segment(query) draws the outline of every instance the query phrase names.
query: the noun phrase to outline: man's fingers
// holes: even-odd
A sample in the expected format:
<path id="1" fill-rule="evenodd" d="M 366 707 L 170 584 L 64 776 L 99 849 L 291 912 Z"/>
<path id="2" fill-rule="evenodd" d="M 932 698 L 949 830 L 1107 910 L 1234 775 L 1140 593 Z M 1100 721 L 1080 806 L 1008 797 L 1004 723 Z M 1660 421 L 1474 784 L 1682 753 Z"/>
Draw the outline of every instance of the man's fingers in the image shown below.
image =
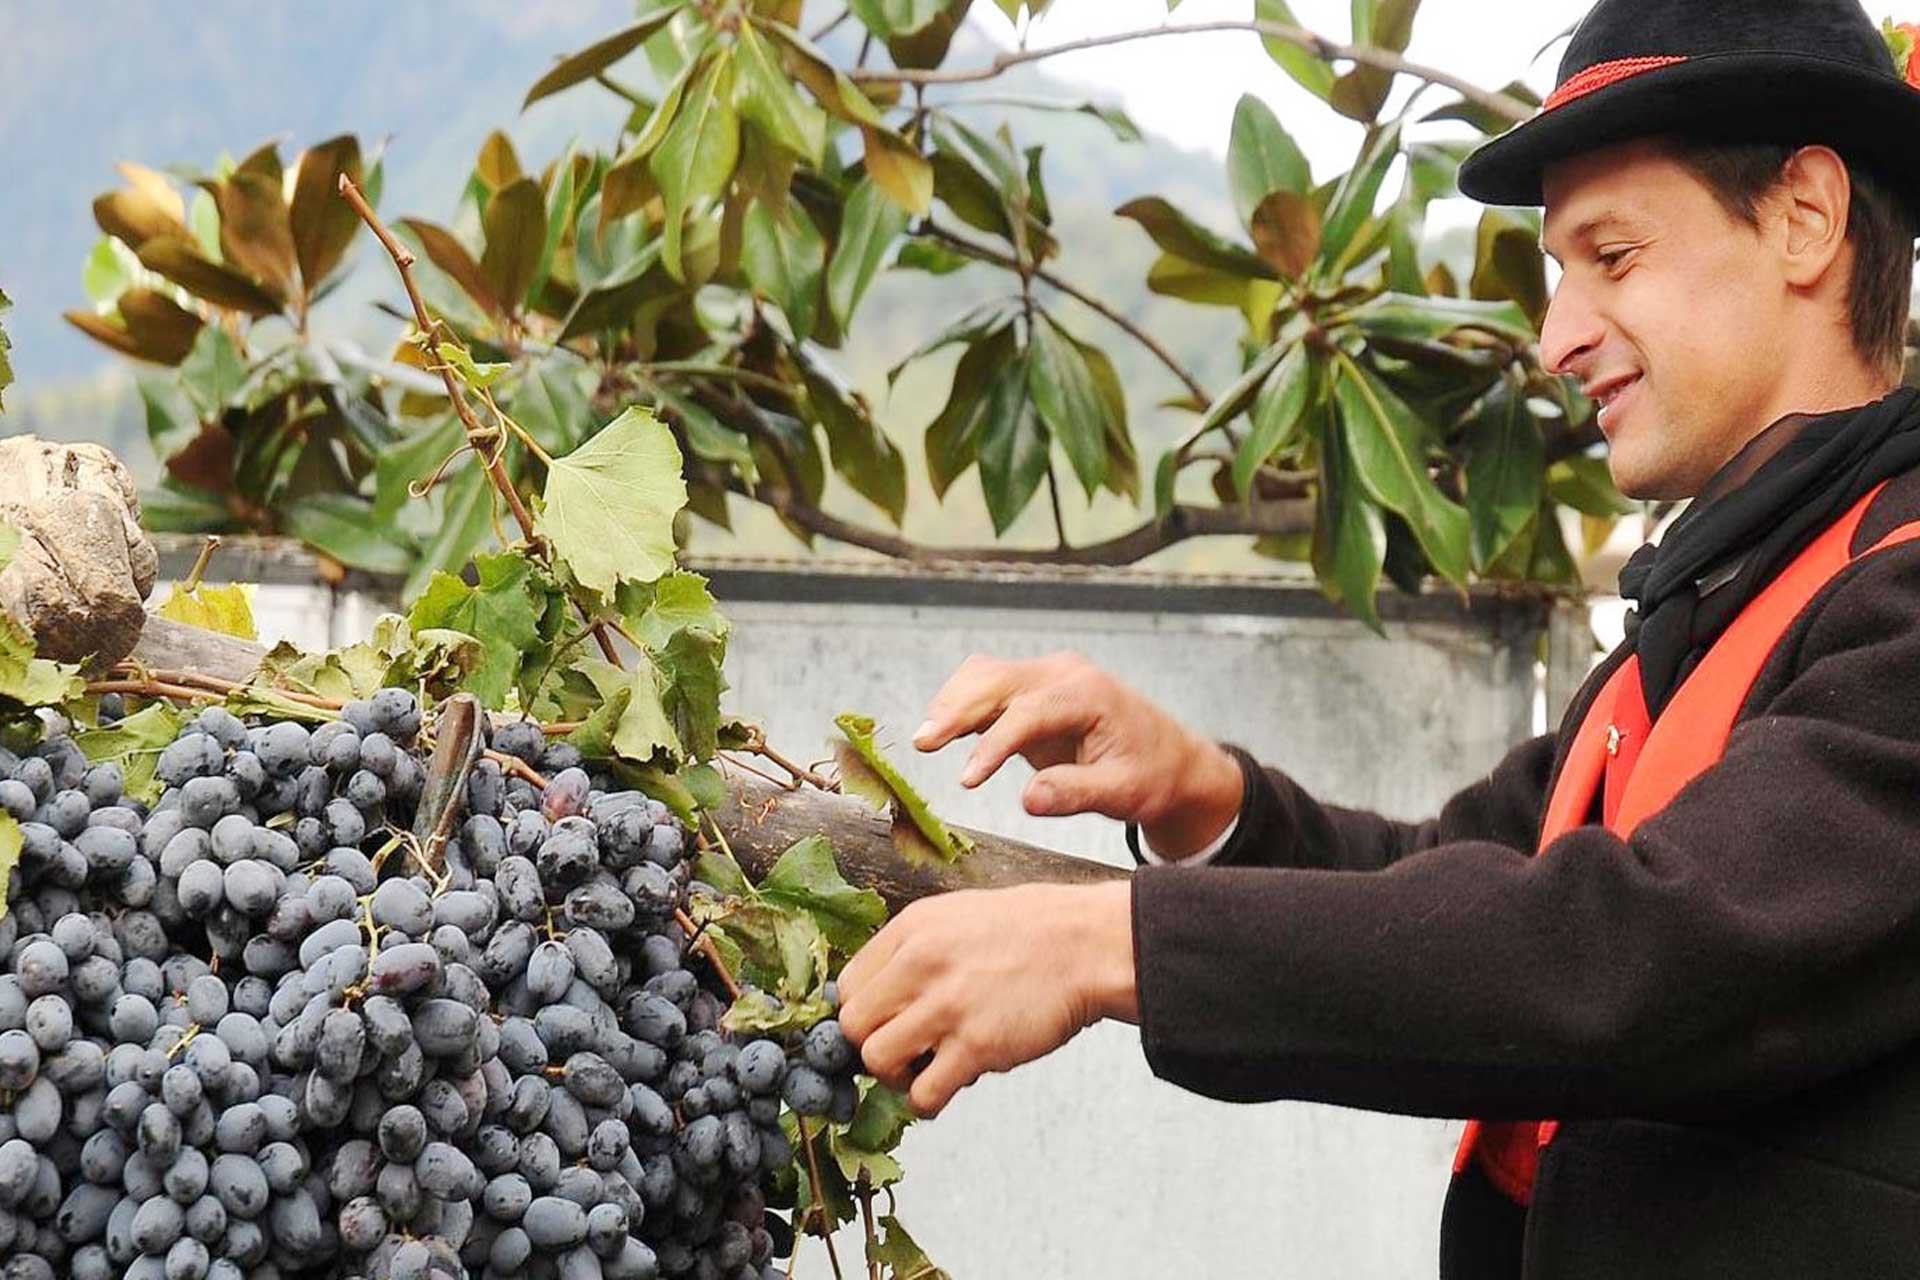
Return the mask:
<path id="1" fill-rule="evenodd" d="M 914 732 L 913 743 L 921 751 L 935 751 L 957 738 L 972 733 L 995 720 L 1022 681 L 1028 662 L 999 660 L 976 655 L 965 660 L 929 702 L 924 723 Z"/>
<path id="2" fill-rule="evenodd" d="M 1047 690 L 1017 697 L 982 735 L 961 774 L 960 783 L 970 789 L 990 778 L 1007 759 L 1039 741 L 1084 730 L 1092 718 L 1092 709 L 1075 701 L 1058 686 Z"/>
<path id="3" fill-rule="evenodd" d="M 869 989 L 874 980 L 883 973 L 904 935 L 893 921 L 862 946 L 848 961 L 838 976 L 837 984 L 841 999 L 841 1022 L 843 1031 L 857 1042 L 860 1038 L 848 1024 L 846 1014 L 849 1008 L 856 1008 L 858 1018 L 865 1018 L 865 1007 L 871 1003 L 875 1011 L 874 1022 L 857 1024 L 869 1029 L 878 1022 L 880 1006 Z"/>
<path id="4" fill-rule="evenodd" d="M 1041 770 L 1030 779 L 1023 792 L 1023 806 L 1034 816 L 1059 816 L 1093 812 L 1122 821 L 1138 819 L 1145 802 L 1145 787 L 1133 767 L 1119 760 L 1104 760 L 1089 764 L 1061 764 Z"/>
<path id="5" fill-rule="evenodd" d="M 904 1090 L 913 1079 L 912 1067 L 916 1060 L 939 1043 L 943 1031 L 928 1000 L 910 1002 L 876 1030 L 872 1031 L 860 1045 L 861 1059 L 868 1073 L 893 1088 Z"/>
<path id="6" fill-rule="evenodd" d="M 910 1106 L 922 1119 L 931 1119 L 938 1115 L 958 1092 L 978 1079 L 981 1069 L 960 1047 L 954 1038 L 948 1038 L 935 1055 L 931 1064 L 916 1077 L 907 1091 Z"/>

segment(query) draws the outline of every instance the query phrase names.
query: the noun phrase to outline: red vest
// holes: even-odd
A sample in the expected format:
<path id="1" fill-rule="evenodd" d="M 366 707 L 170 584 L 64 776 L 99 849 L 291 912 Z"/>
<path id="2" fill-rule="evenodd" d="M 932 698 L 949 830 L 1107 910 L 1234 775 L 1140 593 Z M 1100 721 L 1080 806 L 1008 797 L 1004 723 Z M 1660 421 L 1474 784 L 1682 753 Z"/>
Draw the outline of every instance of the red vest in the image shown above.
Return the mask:
<path id="1" fill-rule="evenodd" d="M 1537 849 L 1542 854 L 1561 836 L 1587 822 L 1597 792 L 1601 796 L 1604 825 L 1623 840 L 1722 757 L 1737 716 L 1764 665 L 1784 635 L 1816 595 L 1852 561 L 1851 544 L 1862 519 L 1882 483 L 1809 545 L 1738 615 L 1672 697 L 1656 724 L 1649 721 L 1637 657 L 1626 660 L 1599 691 L 1584 715 L 1548 803 Z M 1555 1134 L 1558 1121 L 1473 1122 L 1467 1124 L 1452 1167 L 1457 1175 L 1474 1158 L 1493 1184 L 1518 1203 L 1530 1203 L 1539 1154 Z M 1864 554 L 1920 538 L 1920 522 L 1899 527 Z"/>

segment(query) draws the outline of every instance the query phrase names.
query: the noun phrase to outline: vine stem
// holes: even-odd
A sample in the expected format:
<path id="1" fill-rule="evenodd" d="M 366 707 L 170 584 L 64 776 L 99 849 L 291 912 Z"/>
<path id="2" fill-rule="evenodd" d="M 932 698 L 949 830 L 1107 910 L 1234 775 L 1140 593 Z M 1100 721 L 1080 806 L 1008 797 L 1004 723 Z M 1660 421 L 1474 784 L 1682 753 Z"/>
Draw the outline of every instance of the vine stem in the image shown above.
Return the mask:
<path id="1" fill-rule="evenodd" d="M 248 685 L 225 678 L 188 670 L 149 669 L 123 663 L 113 669 L 117 683 L 146 681 L 204 691 L 223 696 L 246 689 Z M 278 697 L 322 710 L 339 711 L 346 705 L 343 701 L 303 692 L 268 686 L 269 691 Z M 119 692 L 140 692 L 124 689 Z"/>
<path id="2" fill-rule="evenodd" d="M 1153 336 L 1126 316 L 1087 292 L 1042 266 L 1031 269 L 1031 275 L 1079 302 L 1123 331 L 1145 348 L 1182 382 L 1197 401 L 1210 405 L 1212 397 L 1201 383 Z M 1021 262 L 1014 257 L 960 235 L 927 219 L 921 224 L 920 233 L 945 243 L 966 255 L 1024 275 Z"/>
<path id="3" fill-rule="evenodd" d="M 92 695 L 111 693 L 131 694 L 152 698 L 166 698 L 187 701 L 201 700 L 224 701 L 224 695 L 205 689 L 192 688 L 148 679 L 110 679 L 86 683 L 85 692 Z"/>
<path id="4" fill-rule="evenodd" d="M 1259 20 L 1221 20 L 1162 26 L 1094 36 L 1042 48 L 1027 48 L 1001 53 L 984 66 L 959 69 L 854 69 L 848 74 L 857 82 L 883 82 L 921 85 L 975 83 L 994 79 L 1013 67 L 1069 53 L 1159 37 L 1231 31 L 1251 32 L 1298 46 L 1329 62 L 1337 59 L 1412 77 L 1455 90 L 1471 101 L 1514 122 L 1524 121 L 1534 115 L 1534 108 L 1504 93 L 1488 90 L 1443 70 L 1408 60 L 1396 52 L 1375 47 L 1340 44 L 1307 29 L 1289 24 Z"/>
<path id="5" fill-rule="evenodd" d="M 189 593 L 197 590 L 214 554 L 222 544 L 222 539 L 217 535 L 208 535 L 194 562 L 187 579 L 179 586 L 184 592 Z"/>
<path id="6" fill-rule="evenodd" d="M 737 1001 L 742 993 L 742 989 L 721 956 L 711 938 L 700 935 L 699 927 L 683 909 L 675 908 L 675 919 L 693 945 L 713 966 L 732 997 Z"/>
<path id="7" fill-rule="evenodd" d="M 818 1162 L 804 1116 L 795 1115 L 806 1156 L 811 1180 L 812 1211 L 818 1215 L 821 1238 L 825 1244 L 836 1280 L 845 1280 L 832 1239 L 832 1229 L 828 1219 Z"/>
<path id="8" fill-rule="evenodd" d="M 535 529 L 533 519 L 497 454 L 490 454 L 484 446 L 495 437 L 479 422 L 451 367 L 439 360 L 435 367 L 476 456 L 530 544 L 539 545 L 542 541 Z M 393 236 L 366 200 L 362 192 L 346 173 L 339 175 L 338 190 L 383 245 L 394 262 L 410 302 L 417 329 L 431 341 L 441 325 L 429 315 L 412 272 L 415 256 Z M 605 659 L 617 667 L 621 665 L 618 654 L 605 630 L 589 620 Z M 588 618 L 586 607 L 575 599 L 574 604 L 584 618 Z"/>
<path id="9" fill-rule="evenodd" d="M 867 1170 L 862 1167 L 857 1186 L 857 1193 L 861 1206 L 867 1243 L 869 1280 L 881 1280 L 880 1263 L 876 1255 L 879 1244 L 873 1212 L 873 1200 L 874 1192 Z"/>

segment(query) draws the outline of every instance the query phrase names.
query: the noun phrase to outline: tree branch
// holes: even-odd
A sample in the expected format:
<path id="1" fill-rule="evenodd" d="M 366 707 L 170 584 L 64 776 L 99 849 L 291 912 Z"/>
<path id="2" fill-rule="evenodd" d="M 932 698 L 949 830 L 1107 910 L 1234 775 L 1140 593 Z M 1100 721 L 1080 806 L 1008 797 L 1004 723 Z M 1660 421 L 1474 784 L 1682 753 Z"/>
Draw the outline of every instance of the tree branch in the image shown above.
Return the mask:
<path id="1" fill-rule="evenodd" d="M 1128 334 L 1148 350 L 1184 384 L 1198 402 L 1210 404 L 1213 399 L 1206 390 L 1157 339 L 1112 307 L 1044 268 L 1035 268 L 1032 275 L 1086 306 Z M 922 221 L 919 232 L 949 245 L 967 255 L 1017 273 L 1021 271 L 1021 265 L 1017 259 L 990 246 L 980 244 L 932 222 L 930 218 Z"/>
<path id="2" fill-rule="evenodd" d="M 1003 52 L 982 68 L 911 70 L 857 69 L 849 73 L 855 81 L 924 84 L 974 83 L 993 79 L 1012 67 L 1067 53 L 1152 38 L 1222 31 L 1248 31 L 1299 46 L 1327 61 L 1341 60 L 1402 74 L 1453 89 L 1470 101 L 1516 123 L 1532 117 L 1534 108 L 1504 93 L 1487 90 L 1443 70 L 1410 61 L 1391 51 L 1368 46 L 1343 45 L 1298 26 L 1258 20 L 1222 20 L 1160 27 L 1090 37 L 1050 47 Z"/>
<path id="3" fill-rule="evenodd" d="M 1113 567 L 1130 565 L 1188 539 L 1209 536 L 1273 536 L 1310 532 L 1313 526 L 1313 501 L 1308 498 L 1283 499 L 1239 507 L 1174 506 L 1165 517 L 1149 520 L 1129 531 L 1106 540 L 1065 549 L 1026 549 L 929 545 L 849 522 L 817 508 L 790 492 L 753 491 L 735 479 L 728 487 L 814 534 L 911 563 L 955 562 L 1037 564 Z"/>

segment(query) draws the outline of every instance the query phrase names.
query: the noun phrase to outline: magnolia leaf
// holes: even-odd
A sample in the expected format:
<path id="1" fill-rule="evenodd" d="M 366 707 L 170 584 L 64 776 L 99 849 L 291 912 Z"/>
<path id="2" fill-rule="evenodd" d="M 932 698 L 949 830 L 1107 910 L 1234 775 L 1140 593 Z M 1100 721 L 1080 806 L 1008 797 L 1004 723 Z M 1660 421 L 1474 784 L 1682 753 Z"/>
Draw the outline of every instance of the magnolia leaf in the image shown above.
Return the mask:
<path id="1" fill-rule="evenodd" d="M 1483 400 L 1467 423 L 1467 502 L 1474 564 L 1483 569 L 1498 560 L 1527 530 L 1541 503 L 1545 446 L 1537 422 L 1527 409 L 1524 393 L 1510 381 L 1503 379 Z"/>
<path id="2" fill-rule="evenodd" d="M 413 630 L 456 630 L 481 642 L 482 660 L 467 674 L 462 686 L 489 708 L 500 709 L 517 677 L 524 657 L 532 657 L 540 642 L 538 621 L 546 606 L 545 592 L 540 590 L 533 564 L 523 554 L 508 552 L 474 557 L 477 585 L 472 586 L 446 572 L 436 572 L 407 616 Z"/>
<path id="3" fill-rule="evenodd" d="M 1319 253 L 1323 231 L 1318 211 L 1310 198 L 1294 191 L 1274 191 L 1261 200 L 1252 215 L 1251 232 L 1256 248 L 1262 257 L 1285 277 L 1297 278 L 1304 274 Z"/>
<path id="4" fill-rule="evenodd" d="M 1313 186 L 1308 160 L 1265 102 L 1250 93 L 1241 97 L 1233 117 L 1228 156 L 1229 179 L 1236 208 L 1243 225 L 1252 229 L 1255 212 L 1267 196 L 1283 190 L 1305 195 Z"/>
<path id="5" fill-rule="evenodd" d="M 1387 537 L 1383 515 L 1357 478 L 1345 446 L 1345 427 L 1337 421 L 1329 425 L 1325 434 L 1310 561 L 1326 596 L 1349 610 L 1376 632 L 1384 634 L 1378 615 L 1376 598 L 1387 546 Z"/>
<path id="6" fill-rule="evenodd" d="M 82 730 L 74 734 L 74 741 L 91 763 L 111 762 L 120 765 L 123 777 L 123 790 L 127 796 L 148 804 L 156 803 L 165 787 L 154 774 L 160 752 L 176 738 L 185 718 L 166 701 L 155 701 L 111 725 Z"/>
<path id="7" fill-rule="evenodd" d="M 887 919 L 887 905 L 876 891 L 852 887 L 843 877 L 835 859 L 832 842 L 824 835 L 814 835 L 793 844 L 779 858 L 758 887 L 758 894 L 768 901 L 808 912 L 837 952 L 851 957 Z"/>
<path id="8" fill-rule="evenodd" d="M 831 741 L 844 786 L 851 792 L 893 816 L 895 849 L 910 862 L 955 862 L 972 850 L 971 840 L 948 828 L 881 750 L 875 740 L 875 722 L 869 717 L 843 712 L 834 722 L 844 736 Z"/>
<path id="9" fill-rule="evenodd" d="M 359 184 L 363 176 L 359 143 L 353 135 L 343 135 L 309 147 L 300 157 L 289 212 L 291 233 L 303 287 L 310 298 L 341 260 L 362 222 L 354 209 L 339 193 L 339 180 L 344 175 Z"/>
<path id="10" fill-rule="evenodd" d="M 934 175 L 931 165 L 919 149 L 898 134 L 881 126 L 861 125 L 865 146 L 865 163 L 868 176 L 887 196 L 890 201 L 908 213 L 922 217 L 929 212 L 934 191 Z"/>
<path id="11" fill-rule="evenodd" d="M 739 26 L 733 55 L 736 68 L 735 105 L 742 117 L 753 124 L 768 140 L 818 167 L 826 140 L 826 114 L 822 108 L 804 100 L 794 88 L 792 80 L 780 64 L 773 48 L 750 22 Z"/>
<path id="12" fill-rule="evenodd" d="M 1107 408 L 1092 371 L 1073 338 L 1047 313 L 1040 312 L 1031 328 L 1028 391 L 1032 404 L 1053 440 L 1061 444 L 1089 499 L 1106 479 Z"/>
<path id="13" fill-rule="evenodd" d="M 1334 384 L 1334 396 L 1346 429 L 1346 438 L 1358 477 L 1373 500 L 1407 520 L 1436 571 L 1457 585 L 1464 585 L 1470 558 L 1467 512 L 1439 491 L 1427 469 L 1425 430 L 1417 415 L 1378 376 L 1343 355 Z"/>
<path id="14" fill-rule="evenodd" d="M 684 6 L 678 3 L 668 5 L 648 14 L 640 20 L 580 51 L 563 58 L 531 87 L 523 101 L 523 110 L 537 101 L 591 78 L 604 71 L 638 48 L 676 16 Z"/>
<path id="15" fill-rule="evenodd" d="M 485 245 L 479 267 L 489 292 L 509 312 L 518 310 L 535 277 L 546 241 L 547 223 L 544 195 L 539 185 L 530 177 L 519 177 L 503 187 L 489 200 L 483 222 Z"/>
<path id="16" fill-rule="evenodd" d="M 251 606 L 253 588 L 245 583 L 220 586 L 204 584 L 188 589 L 176 583 L 167 599 L 155 611 L 160 617 L 247 640 L 257 640 L 257 632 Z"/>
<path id="17" fill-rule="evenodd" d="M 843 331 L 850 327 L 856 307 L 878 272 L 895 240 L 905 231 L 910 217 L 904 208 L 887 197 L 869 176 L 856 185 L 846 199 L 839 233 L 828 268 L 826 286 L 830 309 Z"/>
<path id="18" fill-rule="evenodd" d="M 258 316 L 274 315 L 282 309 L 280 299 L 243 273 L 207 258 L 197 243 L 182 236 L 168 236 L 148 240 L 139 247 L 138 254 L 141 264 L 215 306 Z"/>
<path id="19" fill-rule="evenodd" d="M 500 310 L 499 302 L 470 252 L 451 232 L 435 224 L 416 218 L 402 218 L 399 223 L 418 240 L 431 263 L 450 277 L 476 303 L 489 312 Z"/>
<path id="20" fill-rule="evenodd" d="M 670 430 L 649 410 L 634 405 L 573 452 L 555 460 L 548 474 L 538 528 L 549 539 L 575 579 L 591 590 L 608 594 L 619 582 L 648 582 L 674 568 L 673 520 L 688 496 L 681 472 L 682 457 Z"/>
<path id="21" fill-rule="evenodd" d="M 1329 97 L 1336 78 L 1332 67 L 1311 50 L 1297 43 L 1274 36 L 1263 36 L 1263 44 L 1274 61 L 1299 83 L 1324 101 Z M 1254 15 L 1257 20 L 1297 27 L 1301 26 L 1285 0 L 1255 0 Z"/>
<path id="22" fill-rule="evenodd" d="M 779 306 L 797 343 L 806 341 L 813 333 L 825 279 L 826 243 L 809 214 L 797 201 L 788 201 L 782 210 L 757 202 L 746 216 L 743 228 L 742 267 L 754 289 Z"/>
<path id="23" fill-rule="evenodd" d="M 721 194 L 735 170 L 740 154 L 740 120 L 734 103 L 735 63 L 731 50 L 720 49 L 708 55 L 699 74 L 689 83 L 674 119 L 646 162 L 658 184 L 664 204 L 665 222 L 661 259 L 674 278 L 684 278 L 682 256 L 684 225 L 688 213 Z"/>

